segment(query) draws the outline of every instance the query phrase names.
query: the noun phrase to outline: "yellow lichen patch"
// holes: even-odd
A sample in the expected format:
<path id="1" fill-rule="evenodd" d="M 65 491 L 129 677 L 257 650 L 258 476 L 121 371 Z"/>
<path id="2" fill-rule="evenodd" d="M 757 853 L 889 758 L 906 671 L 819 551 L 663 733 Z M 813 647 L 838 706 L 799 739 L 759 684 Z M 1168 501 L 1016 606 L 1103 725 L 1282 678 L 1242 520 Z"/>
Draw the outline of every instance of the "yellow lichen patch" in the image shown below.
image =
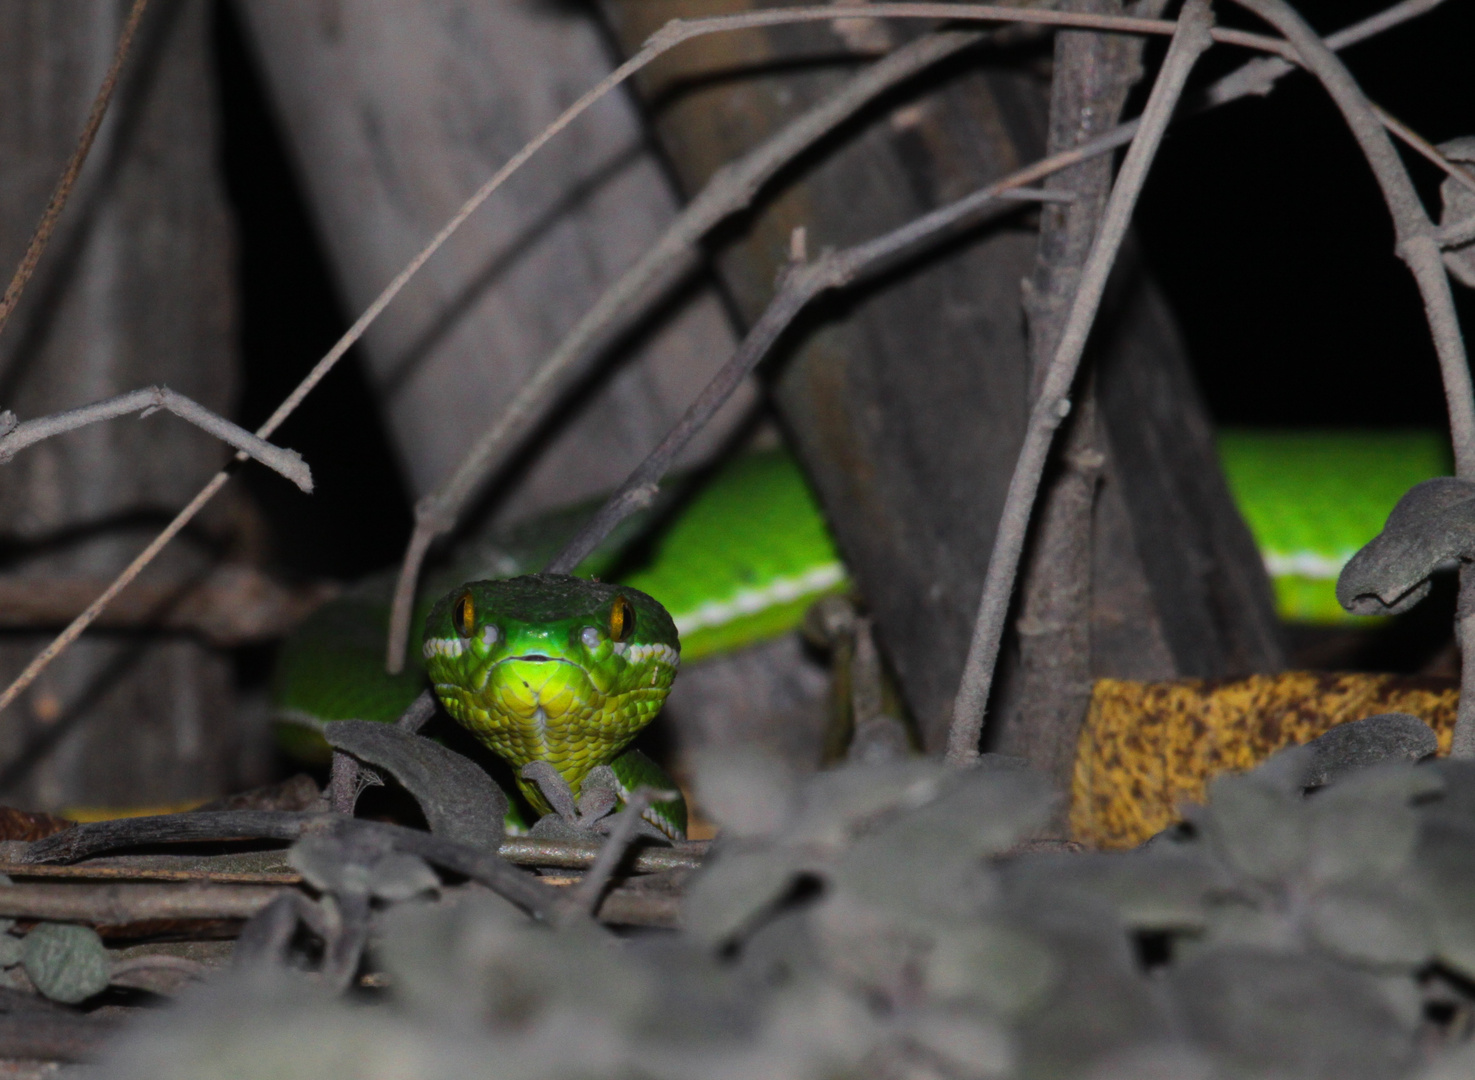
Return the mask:
<path id="1" fill-rule="evenodd" d="M 1425 720 L 1438 734 L 1441 754 L 1449 751 L 1459 691 L 1447 680 L 1353 673 L 1345 674 L 1290 672 L 1231 680 L 1188 680 L 1152 684 L 1109 679 L 1097 681 L 1076 754 L 1070 826 L 1076 839 L 1092 846 L 1121 849 L 1135 846 L 1179 819 L 1178 807 L 1185 802 L 1203 802 L 1208 781 L 1217 774 L 1251 769 L 1277 750 L 1311 740 L 1338 724 L 1386 712 L 1408 712 Z"/>

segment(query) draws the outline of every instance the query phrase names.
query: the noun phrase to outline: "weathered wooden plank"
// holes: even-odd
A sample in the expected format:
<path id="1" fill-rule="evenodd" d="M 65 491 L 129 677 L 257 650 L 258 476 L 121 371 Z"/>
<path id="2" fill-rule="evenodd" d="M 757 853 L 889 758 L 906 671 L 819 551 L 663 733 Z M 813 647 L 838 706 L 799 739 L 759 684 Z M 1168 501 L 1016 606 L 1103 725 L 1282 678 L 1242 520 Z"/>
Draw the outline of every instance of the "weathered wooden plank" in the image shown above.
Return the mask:
<path id="1" fill-rule="evenodd" d="M 238 9 L 252 33 L 337 278 L 351 310 L 361 311 L 488 177 L 613 66 L 595 22 L 574 6 L 530 0 L 424 0 L 343 4 L 335 0 L 253 0 Z M 676 196 L 646 143 L 634 108 L 625 95 L 613 95 L 551 143 L 478 211 L 378 320 L 365 339 L 368 366 L 413 492 L 422 496 L 445 478 L 513 393 L 611 282 L 657 239 L 677 208 Z M 569 407 L 499 490 L 499 514 L 514 518 L 599 494 L 617 485 L 684 410 L 734 343 L 727 319 L 711 290 L 696 289 L 674 313 L 624 347 L 619 371 Z M 754 397 L 745 391 L 684 460 L 698 459 L 720 443 Z"/>
<path id="2" fill-rule="evenodd" d="M 928 747 L 940 748 L 966 649 L 996 522 L 1022 433 L 1029 378 L 1018 282 L 1032 270 L 1035 241 L 1027 212 L 815 312 L 795 338 L 791 358 L 776 378 L 780 408 L 868 604 Z M 1279 661 L 1262 570 L 1222 485 L 1197 400 L 1183 391 L 1181 351 L 1172 337 L 1127 338 L 1155 323 L 1118 319 L 1099 339 L 1103 385 L 1105 441 L 1120 461 L 1106 473 L 1114 516 L 1112 560 L 1111 610 L 1098 605 L 1092 621 L 1111 621 L 1097 673 L 1113 670 L 1112 657 L 1154 656 L 1178 671 L 1202 663 L 1224 672 L 1270 668 Z M 978 53 L 950 62 L 870 112 L 791 169 L 757 210 L 733 229 L 717 264 L 742 316 L 752 321 L 767 301 L 794 227 L 804 226 L 811 250 L 855 243 L 959 196 L 1043 153 L 1047 85 L 1021 65 Z M 858 63 L 852 51 L 884 49 L 917 30 L 852 20 L 703 37 L 662 58 L 641 85 L 661 139 L 687 191 L 697 190 L 719 166 L 840 85 Z M 749 0 L 604 0 L 611 26 L 627 51 L 669 18 L 769 6 Z M 1124 278 L 1124 296 L 1133 297 L 1147 287 L 1139 276 Z M 1210 567 L 1193 578 L 1159 567 Z M 1205 586 L 1186 596 L 1185 581 Z"/>
<path id="3" fill-rule="evenodd" d="M 216 165 L 216 130 L 205 5 L 163 2 L 148 11 L 104 126 L 55 236 L 0 344 L 0 403 L 27 419 L 153 384 L 164 384 L 213 409 L 227 413 L 236 386 L 231 231 Z M 7 800 L 50 809 L 75 803 L 160 803 L 210 796 L 251 778 L 235 713 L 229 661 L 192 640 L 128 641 L 87 637 L 54 664 L 23 699 L 0 718 L 0 788 Z M 111 577 L 147 542 L 153 519 L 182 505 L 230 454 L 212 438 L 167 416 L 103 423 L 33 447 L 0 470 L 0 535 L 9 546 L 6 571 L 15 575 Z M 81 0 L 73 4 L 7 4 L 0 8 L 0 271 L 8 279 L 77 140 L 130 5 L 119 0 Z M 168 551 L 159 569 L 165 580 L 186 580 L 207 566 L 207 554 L 185 540 Z M 43 645 L 46 638 L 8 637 L 0 647 L 0 677 L 8 682 Z"/>

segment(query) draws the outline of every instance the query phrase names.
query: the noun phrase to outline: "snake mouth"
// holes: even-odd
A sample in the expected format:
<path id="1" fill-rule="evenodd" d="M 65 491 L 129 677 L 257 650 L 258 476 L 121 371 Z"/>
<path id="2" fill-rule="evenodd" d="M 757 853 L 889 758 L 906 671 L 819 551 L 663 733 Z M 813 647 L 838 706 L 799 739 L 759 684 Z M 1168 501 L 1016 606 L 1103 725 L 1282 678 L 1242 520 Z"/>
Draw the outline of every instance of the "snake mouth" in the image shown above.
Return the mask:
<path id="1" fill-rule="evenodd" d="M 566 658 L 534 653 L 505 657 L 494 664 L 494 668 L 517 663 L 562 664 L 576 668 L 587 673 L 587 668 L 573 660 Z"/>

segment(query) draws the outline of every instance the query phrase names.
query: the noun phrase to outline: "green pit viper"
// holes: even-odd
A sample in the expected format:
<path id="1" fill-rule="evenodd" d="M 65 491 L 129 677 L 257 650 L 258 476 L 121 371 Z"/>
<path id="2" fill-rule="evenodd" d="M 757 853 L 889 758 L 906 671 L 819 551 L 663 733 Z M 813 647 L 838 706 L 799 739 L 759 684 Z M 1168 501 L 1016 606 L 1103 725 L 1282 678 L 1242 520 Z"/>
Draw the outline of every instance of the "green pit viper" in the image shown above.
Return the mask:
<path id="1" fill-rule="evenodd" d="M 412 661 L 400 676 L 386 675 L 382 662 L 392 570 L 360 583 L 310 617 L 286 642 L 278 659 L 274 695 L 280 737 L 286 749 L 310 760 L 327 754 L 314 725 L 333 719 L 394 720 L 422 690 L 428 673 L 446 710 L 515 769 L 537 760 L 550 762 L 575 794 L 592 767 L 611 764 L 622 788 L 674 786 L 651 761 L 627 745 L 660 708 L 681 659 L 689 663 L 793 630 L 812 601 L 849 584 L 816 502 L 791 456 L 770 450 L 738 459 L 676 495 L 623 527 L 568 578 L 535 574 L 593 508 L 580 506 L 469 544 L 446 569 L 430 576 L 424 593 L 441 601 L 418 609 L 413 642 L 424 641 L 424 667 Z M 1230 487 L 1267 563 L 1282 619 L 1331 624 L 1351 620 L 1334 599 L 1335 577 L 1348 558 L 1379 531 L 1393 504 L 1413 483 L 1448 472 L 1448 445 L 1434 432 L 1228 431 L 1220 436 L 1220 455 Z M 678 802 L 652 806 L 645 817 L 670 837 L 683 835 L 686 807 Z M 538 812 L 548 811 L 538 788 L 517 777 L 522 796 Z M 517 832 L 525 823 L 514 810 L 508 824 Z"/>

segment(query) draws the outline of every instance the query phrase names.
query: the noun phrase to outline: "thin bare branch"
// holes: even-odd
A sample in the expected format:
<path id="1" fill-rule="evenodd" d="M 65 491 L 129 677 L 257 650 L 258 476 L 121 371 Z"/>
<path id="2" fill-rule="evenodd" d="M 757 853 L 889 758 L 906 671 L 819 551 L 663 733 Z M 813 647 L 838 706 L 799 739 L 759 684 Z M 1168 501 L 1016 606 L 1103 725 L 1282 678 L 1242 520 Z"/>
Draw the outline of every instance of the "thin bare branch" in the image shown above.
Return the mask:
<path id="1" fill-rule="evenodd" d="M 733 355 L 714 376 L 670 432 L 545 568 L 545 573 L 566 574 L 572 572 L 622 520 L 649 503 L 678 454 L 722 406 L 739 384 L 753 371 L 800 312 L 817 296 L 887 266 L 897 257 L 965 223 L 971 224 L 978 211 L 999 200 L 1061 201 L 1061 194 L 1015 187 L 1013 175 L 948 206 L 928 214 L 867 243 L 825 255 L 813 263 L 795 266 L 787 270 L 778 292 Z"/>
<path id="2" fill-rule="evenodd" d="M 83 1062 L 95 1059 L 109 1041 L 115 1037 L 118 1029 L 118 1021 L 97 1016 L 58 1010 L 38 1011 L 0 1013 L 0 1060 L 10 1061 L 61 1062 Z"/>
<path id="3" fill-rule="evenodd" d="M 89 153 L 108 108 L 137 29 L 149 0 L 134 0 L 120 35 L 113 59 L 93 102 L 86 125 L 27 246 L 20 263 L 0 300 L 0 334 L 4 328 L 41 258 Z"/>
<path id="4" fill-rule="evenodd" d="M 26 690 L 54 659 L 64 651 L 93 623 L 108 606 L 188 524 L 229 479 L 229 472 L 222 471 L 217 473 L 177 515 L 154 540 L 150 542 L 98 597 L 37 655 L 0 695 L 0 712 L 7 708 Z"/>
<path id="5" fill-rule="evenodd" d="M 1213 106 L 1248 95 L 1263 95 L 1269 92 L 1276 81 L 1296 68 L 1295 57 L 1274 56 L 1252 60 L 1212 84 L 1205 94 L 1207 105 Z M 1324 41 L 1328 48 L 1339 51 L 1429 12 L 1441 5 L 1446 0 L 1403 0 L 1401 2 L 1328 36 Z"/>
<path id="6" fill-rule="evenodd" d="M 1070 392 L 1109 275 L 1153 159 L 1195 62 L 1211 42 L 1208 30 L 1211 20 L 1207 0 L 1188 0 L 1179 18 L 1176 32 L 1139 121 L 1139 129 L 1124 159 L 1086 263 L 1055 354 L 1032 409 L 1025 440 L 1011 480 L 989 561 L 977 621 L 955 704 L 946 753 L 948 761 L 962 766 L 975 760 L 1004 625 L 1033 506 L 1056 430 L 1070 409 Z"/>
<path id="7" fill-rule="evenodd" d="M 1470 190 L 1475 191 L 1475 175 L 1450 159 L 1436 147 L 1379 106 L 1373 103 L 1372 108 L 1375 116 L 1388 131 L 1448 175 Z"/>
<path id="8" fill-rule="evenodd" d="M 1440 365 L 1448 412 L 1457 476 L 1475 479 L 1475 400 L 1465 347 L 1439 243 L 1438 229 L 1428 215 L 1407 172 L 1376 111 L 1343 63 L 1319 40 L 1298 14 L 1282 0 L 1235 0 L 1279 30 L 1297 50 L 1304 64 L 1320 81 L 1336 103 L 1374 173 L 1394 223 L 1397 253 L 1410 268 L 1420 292 Z M 1451 753 L 1453 757 L 1475 758 L 1475 568 L 1462 567 L 1456 620 L 1463 661 L 1461 695 Z"/>
<path id="9" fill-rule="evenodd" d="M 117 925 L 165 919 L 247 919 L 271 902 L 283 890 L 279 887 L 248 885 L 97 884 L 91 885 L 36 883 L 20 883 L 0 890 L 0 917 L 36 919 L 104 925 Z"/>
<path id="10" fill-rule="evenodd" d="M 0 863 L 0 872 L 10 877 L 24 879 L 32 878 L 53 879 L 75 882 L 97 881 L 128 882 L 151 882 L 185 884 L 220 884 L 266 886 L 288 886 L 301 883 L 303 877 L 295 871 L 269 872 L 226 871 L 86 864 L 80 865 L 37 865 L 21 863 Z"/>
<path id="11" fill-rule="evenodd" d="M 306 493 L 313 492 L 311 470 L 296 451 L 271 444 L 186 397 L 166 387 L 154 386 L 22 423 L 8 410 L 0 413 L 0 464 L 8 462 L 20 451 L 45 439 L 98 422 L 138 412 L 146 416 L 157 410 L 167 411 L 195 425 L 284 476 Z"/>
<path id="12" fill-rule="evenodd" d="M 1176 22 L 1168 20 L 1094 14 L 1038 8 L 1015 8 L 992 5 L 957 3 L 871 3 L 866 4 L 864 15 L 868 18 L 907 19 L 938 19 L 952 21 L 1019 23 L 1114 32 L 1168 36 L 1176 32 Z M 838 14 L 833 6 L 820 6 L 780 8 L 714 17 L 672 20 L 648 39 L 641 53 L 654 48 L 665 50 L 693 37 L 717 32 L 836 20 Z M 1283 41 L 1272 37 L 1215 27 L 1209 29 L 1213 41 L 1291 57 L 1295 54 Z"/>
<path id="13" fill-rule="evenodd" d="M 130 629 L 147 628 L 198 634 L 215 645 L 232 646 L 281 638 L 340 590 L 338 585 L 319 582 L 291 588 L 254 567 L 227 563 L 200 580 L 172 579 L 142 581 L 99 619 L 99 626 Z M 80 575 L 36 575 L 19 573 L 0 575 L 0 630 L 49 628 L 69 622 L 106 586 L 106 580 Z"/>
<path id="14" fill-rule="evenodd" d="M 572 869 L 586 868 L 593 865 L 603 847 L 597 840 L 546 840 L 527 837 L 505 839 L 498 849 L 502 858 L 519 865 Z M 630 860 L 630 869 L 640 873 L 653 873 L 681 869 L 694 869 L 700 866 L 707 848 L 706 841 L 691 841 L 673 846 L 640 847 Z"/>
<path id="15" fill-rule="evenodd" d="M 434 694 L 428 686 L 410 704 L 396 722 L 396 726 L 412 733 L 418 732 L 434 714 L 437 702 Z"/>
<path id="16" fill-rule="evenodd" d="M 0 864 L 0 872 L 16 879 L 45 878 L 78 881 L 160 882 L 269 885 L 289 885 L 301 882 L 301 875 L 293 871 L 272 871 L 256 872 L 102 864 L 94 862 L 66 865 L 14 862 Z M 517 865 L 569 869 L 583 869 L 593 865 L 603 847 L 597 840 L 556 840 L 527 837 L 506 838 L 497 849 L 500 858 Z M 700 867 L 707 848 L 706 841 L 690 841 L 670 846 L 640 847 L 630 859 L 630 869 L 641 874 Z M 133 834 L 113 832 L 83 840 L 83 852 L 94 853 L 137 842 Z M 192 839 L 202 839 L 192 831 Z M 157 840 L 157 832 L 148 834 Z"/>

